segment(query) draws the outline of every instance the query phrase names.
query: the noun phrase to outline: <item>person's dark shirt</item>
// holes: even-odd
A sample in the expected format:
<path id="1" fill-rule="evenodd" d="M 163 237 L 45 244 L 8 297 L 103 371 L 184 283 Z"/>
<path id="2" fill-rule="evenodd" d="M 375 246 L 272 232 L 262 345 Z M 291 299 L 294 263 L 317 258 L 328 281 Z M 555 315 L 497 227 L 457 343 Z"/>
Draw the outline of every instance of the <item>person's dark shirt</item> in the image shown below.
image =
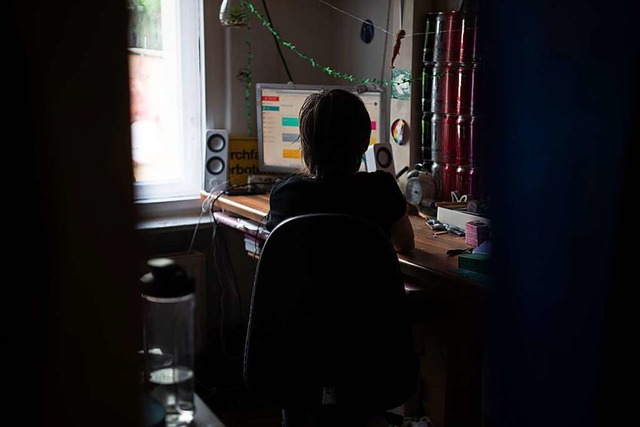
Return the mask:
<path id="1" fill-rule="evenodd" d="M 361 172 L 330 179 L 318 179 L 301 175 L 292 175 L 275 184 L 272 188 L 270 194 L 270 210 L 266 226 L 267 230 L 271 231 L 281 222 L 288 218 L 299 215 L 314 213 L 344 213 L 367 218 L 380 226 L 385 233 L 390 237 L 392 225 L 406 213 L 406 201 L 393 175 L 383 171 Z"/>

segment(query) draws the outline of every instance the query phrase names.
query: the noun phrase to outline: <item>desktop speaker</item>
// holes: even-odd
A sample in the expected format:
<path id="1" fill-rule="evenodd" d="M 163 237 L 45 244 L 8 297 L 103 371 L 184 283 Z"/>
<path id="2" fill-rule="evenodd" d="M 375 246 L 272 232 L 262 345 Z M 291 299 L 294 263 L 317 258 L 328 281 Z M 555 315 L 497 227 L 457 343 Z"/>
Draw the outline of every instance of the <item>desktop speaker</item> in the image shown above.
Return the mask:
<path id="1" fill-rule="evenodd" d="M 369 147 L 365 153 L 365 160 L 366 170 L 369 172 L 379 170 L 383 170 L 392 174 L 395 176 L 395 169 L 391 144 L 384 142 L 380 142 L 369 146 Z"/>
<path id="2" fill-rule="evenodd" d="M 209 193 L 213 188 L 217 191 L 224 191 L 228 186 L 228 177 L 229 173 L 228 169 L 229 143 L 228 132 L 225 130 L 207 130 L 205 134 L 204 179 L 204 190 Z"/>

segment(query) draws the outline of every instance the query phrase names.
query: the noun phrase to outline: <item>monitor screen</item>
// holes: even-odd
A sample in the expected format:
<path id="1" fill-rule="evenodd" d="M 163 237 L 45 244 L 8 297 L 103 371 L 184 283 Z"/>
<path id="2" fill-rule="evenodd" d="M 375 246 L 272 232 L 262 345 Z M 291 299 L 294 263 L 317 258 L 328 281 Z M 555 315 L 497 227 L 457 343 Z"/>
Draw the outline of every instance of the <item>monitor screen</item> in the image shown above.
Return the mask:
<path id="1" fill-rule="evenodd" d="M 359 93 L 355 86 L 305 85 L 257 83 L 256 85 L 257 133 L 260 172 L 291 173 L 298 171 L 303 164 L 300 151 L 299 130 L 299 113 L 305 99 L 312 93 L 326 89 L 341 88 L 358 94 L 364 102 L 371 119 L 371 137 L 370 144 L 380 142 L 386 128 L 384 104 L 383 100 L 384 92 L 380 90 L 366 91 Z"/>

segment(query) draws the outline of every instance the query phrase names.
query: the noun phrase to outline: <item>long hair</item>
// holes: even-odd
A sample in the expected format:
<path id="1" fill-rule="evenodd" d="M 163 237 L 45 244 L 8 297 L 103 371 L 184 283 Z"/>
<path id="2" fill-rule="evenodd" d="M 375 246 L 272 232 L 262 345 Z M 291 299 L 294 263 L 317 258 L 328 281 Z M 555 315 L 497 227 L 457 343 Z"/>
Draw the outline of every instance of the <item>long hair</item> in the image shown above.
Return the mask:
<path id="1" fill-rule="evenodd" d="M 299 111 L 302 157 L 308 174 L 319 177 L 325 177 L 355 173 L 359 170 L 362 157 L 369 145 L 371 132 L 371 119 L 361 98 L 355 94 L 342 89 L 332 89 L 310 94 Z"/>

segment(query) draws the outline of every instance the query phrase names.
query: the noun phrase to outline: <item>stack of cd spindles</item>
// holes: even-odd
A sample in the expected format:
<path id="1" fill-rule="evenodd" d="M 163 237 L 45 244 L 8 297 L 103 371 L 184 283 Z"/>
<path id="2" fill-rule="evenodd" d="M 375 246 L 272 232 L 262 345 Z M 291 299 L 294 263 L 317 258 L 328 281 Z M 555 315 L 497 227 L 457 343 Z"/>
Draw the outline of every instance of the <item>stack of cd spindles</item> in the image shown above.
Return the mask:
<path id="1" fill-rule="evenodd" d="M 450 11 L 433 13 L 427 17 L 423 55 L 422 132 L 422 149 L 423 163 L 430 166 L 437 190 L 438 200 L 450 200 L 453 190 L 461 195 L 466 194 L 470 198 L 482 198 L 482 193 L 476 135 L 477 123 L 474 106 L 479 61 L 476 55 L 477 13 L 473 12 Z"/>

